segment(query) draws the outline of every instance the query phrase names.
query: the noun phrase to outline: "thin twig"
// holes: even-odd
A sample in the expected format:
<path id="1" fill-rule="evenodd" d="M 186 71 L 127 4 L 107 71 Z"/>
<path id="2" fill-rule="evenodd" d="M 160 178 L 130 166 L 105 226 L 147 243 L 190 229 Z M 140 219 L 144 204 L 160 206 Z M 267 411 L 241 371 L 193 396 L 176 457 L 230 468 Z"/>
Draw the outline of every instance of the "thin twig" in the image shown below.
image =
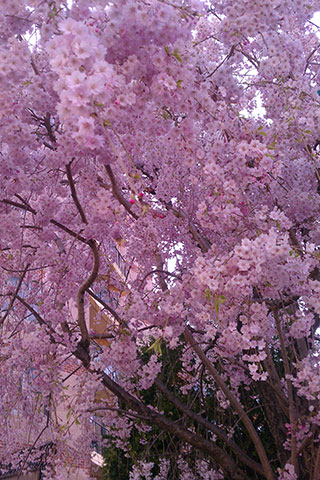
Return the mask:
<path id="1" fill-rule="evenodd" d="M 13 306 L 15 300 L 23 282 L 25 276 L 27 272 L 30 265 L 29 263 L 28 263 L 23 271 L 18 284 L 12 298 L 8 307 L 4 315 L 0 321 L 0 326 L 2 326 L 5 320 L 9 314 Z"/>
<path id="2" fill-rule="evenodd" d="M 89 241 L 84 238 L 84 237 L 79 234 L 81 233 L 76 233 L 64 225 L 57 221 L 53 219 L 51 219 L 50 222 L 51 223 L 59 228 L 72 236 L 83 243 L 87 244 L 88 246 L 89 242 Z"/>
<path id="3" fill-rule="evenodd" d="M 67 380 L 74 374 L 79 370 L 84 367 L 83 366 L 81 363 L 81 365 L 77 367 L 77 368 L 61 381 L 61 383 L 63 383 Z"/>
<path id="4" fill-rule="evenodd" d="M 44 325 L 50 329 L 51 333 L 55 333 L 54 329 L 40 316 L 32 306 L 28 304 L 25 299 L 24 299 L 18 295 L 15 295 L 15 296 L 20 303 L 22 303 L 32 314 L 37 320 L 40 325 Z"/>
<path id="5" fill-rule="evenodd" d="M 202 251 L 202 252 L 206 253 L 210 249 L 211 245 L 209 240 L 202 235 L 198 231 L 196 227 L 185 212 L 182 209 L 178 210 L 172 207 L 171 203 L 166 202 L 165 205 L 167 209 L 172 211 L 174 215 L 178 218 L 182 218 L 188 222 L 189 231 L 193 237 L 194 239 L 199 245 Z"/>
<path id="6" fill-rule="evenodd" d="M 228 60 L 230 59 L 233 54 L 235 50 L 236 45 L 232 45 L 230 50 L 229 52 L 224 58 L 217 66 L 213 71 L 206 76 L 206 80 L 212 76 L 213 76 L 216 71 Z"/>
<path id="7" fill-rule="evenodd" d="M 119 324 L 123 324 L 124 323 L 123 321 L 115 310 L 106 303 L 101 299 L 90 289 L 88 289 L 88 291 L 89 295 L 102 305 L 108 312 L 112 314 L 112 316 L 116 319 Z"/>
<path id="8" fill-rule="evenodd" d="M 180 276 L 168 271 L 160 269 L 155 269 L 153 270 L 152 270 L 145 275 L 141 281 L 140 285 L 139 290 L 141 289 L 147 277 L 153 274 L 158 273 L 162 273 L 172 277 L 176 278 L 181 281 L 182 280 L 181 276 Z"/>
<path id="9" fill-rule="evenodd" d="M 79 234 L 81 233 L 76 233 L 70 229 L 59 222 L 51 218 L 50 223 L 56 226 L 61 229 L 75 238 L 88 245 L 89 245 L 89 241 L 84 238 L 84 237 Z M 26 204 L 22 204 L 6 199 L 2 199 L 1 202 L 30 212 L 36 215 L 37 213 L 30 205 Z"/>
<path id="10" fill-rule="evenodd" d="M 96 340 L 101 339 L 112 339 L 116 337 L 112 334 L 95 333 L 89 335 L 90 339 Z"/>
<path id="11" fill-rule="evenodd" d="M 36 444 L 41 437 L 45 430 L 48 428 L 49 424 L 49 416 L 48 414 L 46 424 L 40 432 L 33 443 L 31 447 L 29 447 L 29 450 L 19 471 L 19 473 L 17 479 L 18 480 L 21 478 L 22 472 L 25 466 L 30 455 Z"/>

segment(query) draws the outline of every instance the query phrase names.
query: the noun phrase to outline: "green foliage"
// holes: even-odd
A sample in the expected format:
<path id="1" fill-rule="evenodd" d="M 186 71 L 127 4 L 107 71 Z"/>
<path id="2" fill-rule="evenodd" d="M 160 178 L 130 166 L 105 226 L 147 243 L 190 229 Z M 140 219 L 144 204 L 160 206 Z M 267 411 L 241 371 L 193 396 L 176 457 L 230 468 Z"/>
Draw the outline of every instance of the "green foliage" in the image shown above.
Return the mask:
<path id="1" fill-rule="evenodd" d="M 152 472 L 155 476 L 159 471 L 159 461 L 164 457 L 170 460 L 170 468 L 168 480 L 177 478 L 177 465 L 176 460 L 181 450 L 181 442 L 167 433 L 154 426 L 147 432 L 140 428 L 139 422 L 135 422 L 135 426 L 132 428 L 126 452 L 112 443 L 112 438 L 110 437 L 110 445 L 104 451 L 105 466 L 104 469 L 104 480 L 127 480 L 134 463 L 145 460 L 149 462 L 152 461 L 154 465 Z M 181 368 L 181 347 L 174 350 L 169 350 L 164 343 L 159 340 L 153 342 L 146 348 L 142 358 L 143 362 L 147 363 L 153 353 L 158 353 L 165 366 L 161 374 L 163 381 L 178 388 L 182 383 L 178 375 Z M 167 418 L 174 421 L 178 421 L 181 416 L 176 408 L 153 385 L 148 389 L 139 392 L 139 396 L 146 404 L 156 408 L 164 413 Z"/>

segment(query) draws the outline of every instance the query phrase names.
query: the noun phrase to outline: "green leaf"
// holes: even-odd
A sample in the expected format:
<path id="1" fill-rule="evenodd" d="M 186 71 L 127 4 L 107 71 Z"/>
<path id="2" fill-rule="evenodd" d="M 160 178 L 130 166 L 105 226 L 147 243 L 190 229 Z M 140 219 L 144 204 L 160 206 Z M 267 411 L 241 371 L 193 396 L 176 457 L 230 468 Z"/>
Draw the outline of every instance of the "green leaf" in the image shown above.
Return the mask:
<path id="1" fill-rule="evenodd" d="M 168 54 L 166 55 L 170 55 L 168 46 L 164 46 L 165 52 Z"/>
<path id="2" fill-rule="evenodd" d="M 208 289 L 207 287 L 204 293 L 205 293 L 205 297 L 209 302 L 210 300 L 211 295 L 210 291 L 209 287 Z"/>
<path id="3" fill-rule="evenodd" d="M 215 297 L 214 306 L 215 310 L 218 315 L 219 312 L 219 301 L 218 297 Z"/>
<path id="4" fill-rule="evenodd" d="M 175 49 L 173 52 L 173 56 L 181 63 L 182 63 L 182 59 L 178 52 L 178 49 Z"/>
<path id="5" fill-rule="evenodd" d="M 177 88 L 181 88 L 181 83 L 182 85 L 183 80 L 178 80 L 177 82 L 176 80 Z"/>
<path id="6" fill-rule="evenodd" d="M 161 346 L 161 339 L 159 338 L 157 339 L 156 339 L 154 343 L 145 351 L 148 352 L 152 350 L 157 354 L 161 354 L 162 353 Z"/>

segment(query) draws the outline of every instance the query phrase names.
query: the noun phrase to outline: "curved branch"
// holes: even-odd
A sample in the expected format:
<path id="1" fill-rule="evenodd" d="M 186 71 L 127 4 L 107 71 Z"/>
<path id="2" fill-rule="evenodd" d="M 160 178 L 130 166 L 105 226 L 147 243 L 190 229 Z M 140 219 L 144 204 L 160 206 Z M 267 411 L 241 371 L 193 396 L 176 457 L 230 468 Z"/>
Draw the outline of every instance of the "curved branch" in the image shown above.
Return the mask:
<path id="1" fill-rule="evenodd" d="M 160 273 L 165 274 L 169 276 L 176 278 L 181 281 L 182 280 L 180 276 L 168 271 L 161 269 L 156 269 L 152 270 L 145 275 L 141 281 L 139 288 L 140 291 L 144 283 L 148 276 L 153 274 L 156 273 Z"/>
<path id="2" fill-rule="evenodd" d="M 92 270 L 89 276 L 85 281 L 80 287 L 78 293 L 77 303 L 78 309 L 78 324 L 80 328 L 83 345 L 87 345 L 87 348 L 89 348 L 89 336 L 87 326 L 85 321 L 84 298 L 85 293 L 90 287 L 94 282 L 97 277 L 99 271 L 100 261 L 98 248 L 97 244 L 95 240 L 91 239 L 88 242 L 93 254 L 93 265 Z"/>

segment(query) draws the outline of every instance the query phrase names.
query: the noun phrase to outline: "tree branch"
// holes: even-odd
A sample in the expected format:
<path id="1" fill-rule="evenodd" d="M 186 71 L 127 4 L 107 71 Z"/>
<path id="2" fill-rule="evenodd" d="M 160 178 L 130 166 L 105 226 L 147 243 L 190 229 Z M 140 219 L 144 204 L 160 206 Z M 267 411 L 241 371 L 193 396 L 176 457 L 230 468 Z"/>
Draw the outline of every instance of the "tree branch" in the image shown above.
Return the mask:
<path id="1" fill-rule="evenodd" d="M 40 325 L 45 326 L 49 329 L 51 333 L 55 333 L 54 329 L 46 322 L 32 306 L 21 297 L 19 295 L 15 295 L 18 301 L 24 305 L 36 319 Z M 53 340 L 53 337 L 50 338 Z"/>
<path id="2" fill-rule="evenodd" d="M 261 475 L 265 474 L 260 464 L 256 462 L 246 455 L 237 444 L 224 433 L 221 429 L 204 418 L 200 415 L 196 413 L 191 410 L 185 405 L 163 384 L 159 378 L 154 381 L 154 385 L 182 412 L 191 419 L 203 426 L 208 430 L 213 432 L 217 437 L 228 445 L 239 459 L 241 461 L 254 471 L 255 471 Z"/>
<path id="3" fill-rule="evenodd" d="M 15 291 L 8 307 L 5 313 L 0 321 L 0 326 L 2 326 L 5 320 L 9 314 L 13 306 L 15 300 L 23 282 L 25 276 L 27 272 L 30 265 L 29 263 L 28 263 L 23 271 Z"/>
<path id="4" fill-rule="evenodd" d="M 145 275 L 141 281 L 139 288 L 140 291 L 144 283 L 148 276 L 149 276 L 156 273 L 160 273 L 165 274 L 172 277 L 176 278 L 181 281 L 182 280 L 180 276 L 168 271 L 161 269 L 156 269 L 152 270 Z"/>
<path id="5" fill-rule="evenodd" d="M 217 385 L 225 395 L 234 409 L 240 417 L 249 434 L 250 437 L 254 444 L 263 468 L 265 477 L 269 480 L 274 480 L 274 475 L 263 445 L 256 430 L 247 414 L 221 377 L 216 369 L 204 353 L 194 338 L 190 330 L 187 326 L 184 331 L 184 335 L 187 341 L 193 349 L 214 379 Z"/>
<path id="6" fill-rule="evenodd" d="M 82 236 L 81 236 L 79 232 L 78 234 L 73 231 L 59 222 L 51 218 L 50 223 L 56 226 L 62 230 L 69 234 L 78 240 L 82 241 L 81 242 L 86 244 L 89 245 L 89 241 L 87 240 Z"/>
<path id="7" fill-rule="evenodd" d="M 275 307 L 273 310 L 273 315 L 275 319 L 276 326 L 279 338 L 283 361 L 284 368 L 287 387 L 288 392 L 289 412 L 289 417 L 291 425 L 295 424 L 297 417 L 297 415 L 294 407 L 293 390 L 291 381 L 289 377 L 291 373 L 290 371 L 289 362 L 285 345 L 279 317 L 278 311 Z M 294 466 L 296 474 L 298 474 L 298 468 L 297 447 L 295 433 L 291 434 L 291 452 L 290 463 Z"/>
<path id="8" fill-rule="evenodd" d="M 167 209 L 172 211 L 174 215 L 178 218 L 182 218 L 188 222 L 189 230 L 194 239 L 199 245 L 203 253 L 207 253 L 211 246 L 210 241 L 200 234 L 194 224 L 183 210 L 178 210 L 172 207 L 171 203 L 166 202 L 165 205 Z"/>
<path id="9" fill-rule="evenodd" d="M 72 176 L 71 167 L 72 161 L 66 165 L 66 168 L 67 176 L 69 183 L 72 197 L 77 208 L 83 223 L 87 224 L 88 223 L 83 209 L 78 198 L 75 187 L 74 181 Z"/>
<path id="10" fill-rule="evenodd" d="M 53 132 L 51 122 L 51 117 L 49 112 L 47 112 L 45 117 L 43 119 L 43 124 L 45 127 L 47 131 L 48 135 L 50 139 L 53 143 L 56 143 L 56 138 Z M 49 147 L 53 148 L 52 146 Z"/>
<path id="11" fill-rule="evenodd" d="M 139 217 L 131 210 L 131 206 L 130 204 L 123 196 L 120 192 L 114 175 L 110 165 L 105 165 L 105 168 L 110 179 L 112 188 L 112 192 L 114 196 L 119 202 L 119 203 L 123 205 L 126 210 L 133 218 L 137 220 Z"/>
<path id="12" fill-rule="evenodd" d="M 89 241 L 79 234 L 76 233 L 70 229 L 59 222 L 51 218 L 50 223 L 56 226 L 61 229 L 75 238 L 88 245 Z M 35 215 L 38 213 L 32 207 L 27 204 L 22 204 L 7 199 L 3 199 L 2 202 L 3 203 L 28 211 Z"/>
<path id="13" fill-rule="evenodd" d="M 123 321 L 116 311 L 101 299 L 90 289 L 88 289 L 88 292 L 90 296 L 91 296 L 97 301 L 117 320 L 119 324 L 123 324 L 124 323 Z"/>
<path id="14" fill-rule="evenodd" d="M 319 444 L 318 448 L 316 460 L 315 465 L 313 477 L 313 480 L 319 480 L 320 476 L 320 446 Z"/>
<path id="15" fill-rule="evenodd" d="M 169 433 L 171 433 L 184 442 L 188 443 L 213 458 L 215 462 L 221 466 L 222 470 L 234 480 L 249 480 L 247 475 L 237 466 L 232 458 L 222 449 L 213 443 L 192 432 L 186 428 L 175 423 L 164 416 L 149 408 L 141 401 L 126 391 L 119 385 L 112 380 L 106 373 L 100 371 L 103 385 L 113 393 L 131 409 L 144 417 L 146 422 L 151 425 L 155 425 Z"/>
<path id="16" fill-rule="evenodd" d="M 15 206 L 16 207 L 30 212 L 34 214 L 38 213 L 33 209 L 33 208 L 26 204 L 21 204 L 17 202 L 11 200 L 5 199 L 1 199 L 2 203 L 9 205 Z"/>
<path id="17" fill-rule="evenodd" d="M 97 244 L 95 240 L 91 239 L 88 242 L 93 254 L 93 265 L 91 273 L 85 281 L 80 287 L 78 293 L 77 303 L 78 307 L 78 324 L 80 328 L 83 345 L 87 345 L 87 348 L 89 348 L 89 338 L 88 331 L 85 319 L 84 300 L 84 296 L 85 292 L 89 289 L 96 279 L 99 271 L 100 261 L 98 248 Z"/>

